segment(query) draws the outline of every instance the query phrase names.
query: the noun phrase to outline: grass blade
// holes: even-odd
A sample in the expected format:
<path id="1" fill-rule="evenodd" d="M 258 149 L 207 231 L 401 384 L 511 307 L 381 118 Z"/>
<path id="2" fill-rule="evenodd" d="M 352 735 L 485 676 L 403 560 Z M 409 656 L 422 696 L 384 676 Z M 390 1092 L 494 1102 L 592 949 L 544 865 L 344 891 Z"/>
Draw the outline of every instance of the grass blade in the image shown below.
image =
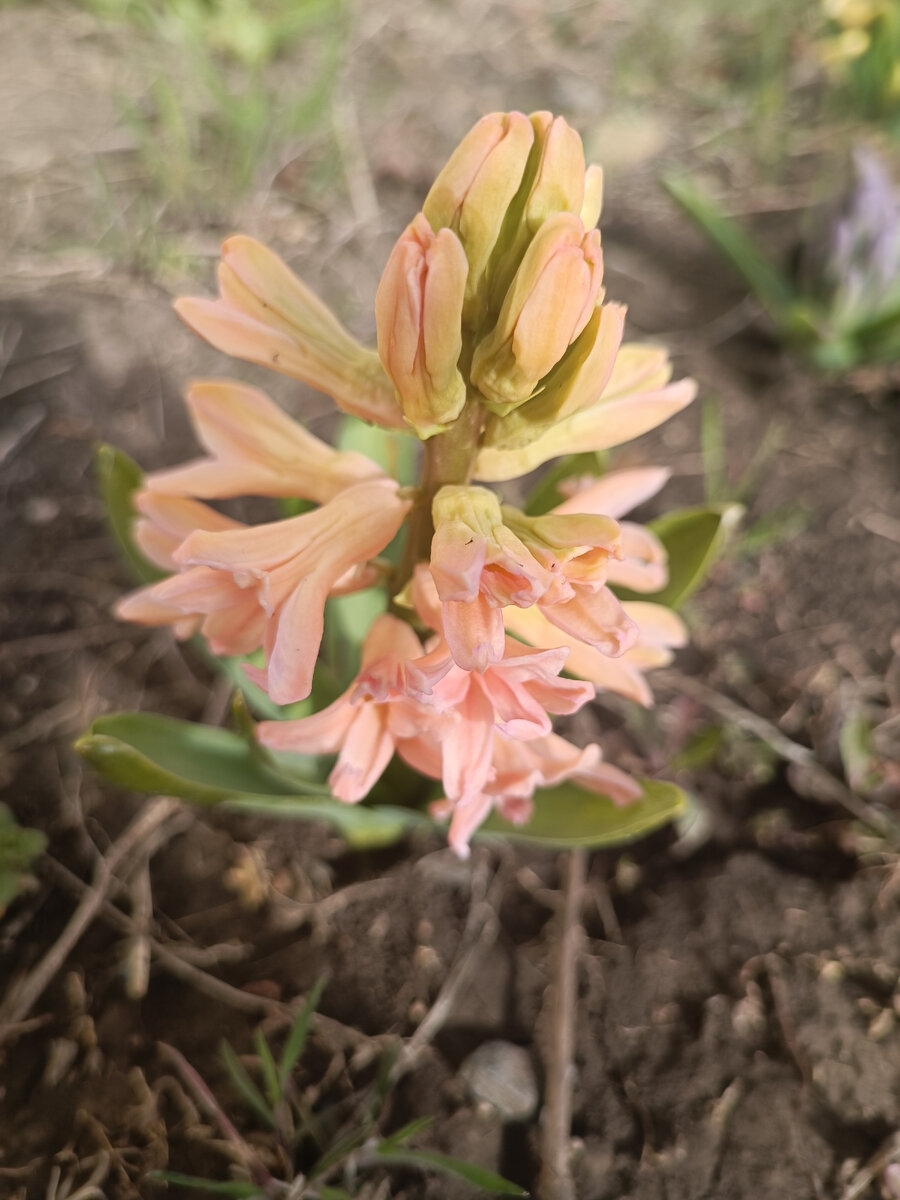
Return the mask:
<path id="1" fill-rule="evenodd" d="M 274 1112 L 282 1098 L 282 1089 L 278 1072 L 273 1055 L 266 1039 L 258 1027 L 253 1034 L 254 1044 L 260 1064 L 267 1099 L 269 1104 Z"/>
<path id="2" fill-rule="evenodd" d="M 327 981 L 327 976 L 323 975 L 316 982 L 311 989 L 291 1028 L 278 1062 L 277 1075 L 279 1094 L 283 1093 L 286 1083 L 303 1052 L 308 1035 L 312 1017 L 317 1008 Z"/>
<path id="3" fill-rule="evenodd" d="M 220 1057 L 235 1087 L 250 1108 L 271 1128 L 275 1128 L 275 1116 L 244 1067 L 234 1050 L 228 1042 L 222 1041 L 220 1048 Z"/>

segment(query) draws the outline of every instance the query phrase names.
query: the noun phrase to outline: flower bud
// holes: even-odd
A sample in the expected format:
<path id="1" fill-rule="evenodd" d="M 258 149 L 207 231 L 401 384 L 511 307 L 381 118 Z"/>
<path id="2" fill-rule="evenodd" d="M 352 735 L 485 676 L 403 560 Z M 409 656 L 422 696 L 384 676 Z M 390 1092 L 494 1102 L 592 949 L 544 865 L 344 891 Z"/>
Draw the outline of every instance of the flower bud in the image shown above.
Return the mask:
<path id="1" fill-rule="evenodd" d="M 596 308 L 585 328 L 560 361 L 545 378 L 537 395 L 504 416 L 490 415 L 485 429 L 484 444 L 509 449 L 527 445 L 544 434 L 555 424 L 574 413 L 597 402 L 601 396 L 613 372 L 622 337 L 626 310 L 622 305 L 604 304 Z"/>
<path id="2" fill-rule="evenodd" d="M 505 298 L 495 328 L 476 346 L 471 377 L 495 413 L 502 416 L 530 398 L 540 382 L 557 364 L 591 318 L 600 295 L 602 278 L 602 260 L 599 231 L 586 232 L 579 217 L 563 212 L 547 219 L 536 233 L 523 258 Z"/>
<path id="3" fill-rule="evenodd" d="M 598 224 L 602 208 L 603 194 L 603 170 L 598 164 L 591 164 L 587 169 L 585 176 L 583 205 L 580 214 L 582 222 L 587 230 L 592 229 Z"/>
<path id="4" fill-rule="evenodd" d="M 484 285 L 490 259 L 496 245 L 509 207 L 520 186 L 534 140 L 533 124 L 521 112 L 490 114 L 479 121 L 455 150 L 430 190 L 423 206 L 424 215 L 434 229 L 449 228 L 459 235 L 470 265 L 463 313 L 464 321 L 471 327 L 477 324 L 484 301 Z"/>
<path id="5" fill-rule="evenodd" d="M 462 346 L 461 315 L 468 268 L 466 256 L 458 237 L 447 227 L 435 234 L 424 215 L 419 213 L 397 242 L 389 258 L 377 291 L 375 305 L 378 350 L 383 366 L 393 382 L 405 419 L 423 440 L 439 432 L 458 417 L 466 401 L 466 386 L 457 366 Z"/>
<path id="6" fill-rule="evenodd" d="M 534 180 L 525 204 L 524 218 L 529 232 L 533 234 L 546 219 L 558 212 L 580 213 L 584 202 L 585 186 L 585 163 L 581 137 L 562 117 L 554 118 L 548 112 L 537 112 L 530 116 L 540 150 L 540 155 Z"/>
<path id="7" fill-rule="evenodd" d="M 580 214 L 585 204 L 587 178 L 581 137 L 563 118 L 553 118 L 551 113 L 540 111 L 530 115 L 535 140 L 519 194 L 513 204 L 490 271 L 490 310 L 495 313 L 500 307 L 533 236 L 547 219 L 560 213 Z M 587 211 L 590 217 L 596 208 L 597 216 L 585 223 L 585 229 L 595 225 L 600 216 L 596 202 L 596 180 L 593 174 L 590 178 L 592 188 Z"/>

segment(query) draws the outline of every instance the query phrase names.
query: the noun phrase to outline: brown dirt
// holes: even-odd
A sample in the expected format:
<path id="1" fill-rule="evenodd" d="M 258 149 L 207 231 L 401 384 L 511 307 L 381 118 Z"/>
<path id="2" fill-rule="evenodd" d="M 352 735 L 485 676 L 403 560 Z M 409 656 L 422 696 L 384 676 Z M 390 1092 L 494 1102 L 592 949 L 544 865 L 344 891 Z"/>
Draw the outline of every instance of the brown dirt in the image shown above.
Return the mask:
<path id="1" fill-rule="evenodd" d="M 620 855 L 592 857 L 577 1029 L 576 1166 L 579 1200 L 720 1200 L 840 1198 L 852 1174 L 899 1128 L 900 1037 L 894 1020 L 900 964 L 897 856 L 861 837 L 838 806 L 796 795 L 785 776 L 747 748 L 739 763 L 682 777 L 704 803 L 710 826 L 696 844 L 666 831 Z M 48 831 L 51 855 L 81 878 L 143 802 L 101 786 L 69 751 L 70 740 L 99 712 L 132 707 L 217 722 L 227 699 L 200 664 L 159 634 L 117 626 L 108 605 L 129 583 L 109 543 L 90 474 L 94 442 L 118 443 L 149 468 L 177 460 L 190 445 L 177 393 L 192 372 L 257 376 L 196 344 L 171 315 L 164 293 L 116 274 L 46 284 L 24 256 L 0 303 L 1 491 L 0 769 L 5 797 L 22 821 Z M 724 562 L 689 612 L 695 638 L 680 665 L 780 725 L 838 772 L 837 729 L 852 702 L 898 702 L 896 492 L 900 407 L 882 388 L 821 382 L 778 351 L 748 311 L 724 337 L 741 296 L 705 248 L 656 196 L 648 166 L 630 164 L 615 177 L 604 225 L 609 293 L 629 303 L 632 332 L 667 339 L 678 363 L 721 400 L 735 477 L 772 421 L 784 427 L 784 443 L 753 500 L 750 518 L 801 500 L 810 518 L 788 541 Z M 190 814 L 151 863 L 157 936 L 241 949 L 210 969 L 247 993 L 291 1000 L 329 970 L 320 1012 L 370 1035 L 410 1034 L 439 989 L 463 936 L 472 869 L 498 860 L 505 878 L 498 939 L 434 1045 L 393 1096 L 387 1126 L 433 1114 L 428 1145 L 490 1165 L 529 1187 L 538 1175 L 536 1126 L 503 1126 L 471 1104 L 456 1073 L 464 1056 L 483 1041 L 501 1037 L 528 1046 L 541 1073 L 536 1029 L 555 931 L 550 902 L 558 871 L 551 855 L 480 851 L 463 867 L 428 837 L 376 855 L 351 855 L 322 830 Z M 0 1096 L 0 1196 L 44 1200 L 54 1167 L 83 1183 L 98 1152 L 112 1153 L 103 1188 L 108 1199 L 156 1194 L 141 1178 L 158 1166 L 224 1177 L 227 1162 L 209 1129 L 199 1135 L 158 1044 L 179 1048 L 235 1114 L 243 1113 L 215 1056 L 223 1035 L 248 1054 L 259 1018 L 213 1000 L 155 967 L 144 999 L 126 998 L 127 939 L 96 922 L 34 1010 L 43 1022 L 4 1047 Z M 412 87 L 387 101 L 408 137 L 371 117 L 371 169 L 389 215 L 372 239 L 304 213 L 293 226 L 275 202 L 267 232 L 301 229 L 299 265 L 318 264 L 325 293 L 370 296 L 385 246 L 413 211 L 430 171 L 472 116 L 508 101 L 511 81 L 500 72 L 475 88 L 476 63 L 461 67 L 465 36 L 435 10 L 429 33 L 453 84 L 432 145 L 429 107 Z M 71 913 L 74 897 L 48 865 L 0 926 L 0 978 L 14 980 L 49 948 Z M 707 717 L 674 686 L 652 727 L 603 710 L 575 727 L 585 737 L 607 727 L 612 756 L 656 769 Z M 702 491 L 696 411 L 628 450 L 621 461 L 669 461 L 677 474 L 663 501 L 699 502 Z M 515 103 L 587 109 L 605 77 L 554 77 L 536 12 Z M 377 40 L 356 77 L 374 96 L 417 32 L 405 25 L 392 43 Z M 328 1093 L 338 1101 L 371 1082 L 372 1063 L 348 1057 Z M 265 900 L 254 911 L 225 877 L 250 854 Z M 393 1195 L 452 1199 L 472 1190 L 399 1175 Z M 314 1083 L 337 1052 L 327 1033 L 316 1034 L 303 1084 Z M 294 396 L 283 380 L 263 384 L 318 422 L 328 417 L 322 397 Z M 310 921 L 297 907 L 379 879 Z M 498 41 L 506 6 L 493 5 L 481 33 Z"/>

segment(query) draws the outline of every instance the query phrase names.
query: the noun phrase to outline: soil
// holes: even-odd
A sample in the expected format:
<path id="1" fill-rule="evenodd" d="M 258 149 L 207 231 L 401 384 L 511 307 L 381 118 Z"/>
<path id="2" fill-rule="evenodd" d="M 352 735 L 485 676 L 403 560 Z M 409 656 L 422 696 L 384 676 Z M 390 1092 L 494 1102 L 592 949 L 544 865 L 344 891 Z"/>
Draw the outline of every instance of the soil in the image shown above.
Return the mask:
<path id="1" fill-rule="evenodd" d="M 299 1081 L 339 1106 L 370 1085 L 385 1035 L 412 1036 L 468 942 L 473 890 L 487 876 L 498 928 L 440 1032 L 388 1099 L 387 1130 L 424 1115 L 435 1119 L 417 1144 L 484 1164 L 533 1189 L 539 1169 L 538 1123 L 507 1124 L 470 1098 L 457 1070 L 476 1046 L 498 1038 L 527 1047 L 543 1082 L 541 1011 L 558 927 L 559 861 L 551 854 L 480 848 L 462 865 L 434 837 L 417 835 L 391 851 L 354 855 L 323 829 L 188 812 L 171 822 L 149 865 L 155 938 L 191 949 L 204 970 L 234 986 L 230 999 L 214 998 L 155 963 L 145 995 L 131 999 L 136 945 L 101 912 L 0 1054 L 0 1195 L 19 1200 L 65 1195 L 98 1171 L 97 1193 L 108 1199 L 159 1195 L 145 1174 L 160 1167 L 225 1179 L 230 1155 L 207 1115 L 192 1107 L 166 1044 L 189 1060 L 262 1156 L 276 1165 L 274 1145 L 236 1096 L 217 1055 L 223 1036 L 247 1056 L 260 1021 L 277 1045 L 286 1025 L 277 1001 L 293 1002 L 327 972 L 320 1014 Z M 667 830 L 622 852 L 591 855 L 576 1028 L 575 1169 L 578 1200 L 798 1200 L 882 1195 L 879 1156 L 900 1123 L 900 871 L 894 848 L 858 825 L 833 797 L 747 738 L 734 736 L 730 754 L 678 774 L 702 812 L 692 829 Z M 181 329 L 162 290 L 121 272 L 73 272 L 49 282 L 21 261 L 0 294 L 0 546 L 0 784 L 18 819 L 50 836 L 32 887 L 0 922 L 0 977 L 14 984 L 56 942 L 101 854 L 147 801 L 105 787 L 82 766 L 69 743 L 100 712 L 136 708 L 215 723 L 225 720 L 228 692 L 166 634 L 116 624 L 108 608 L 130 582 L 107 534 L 90 467 L 96 441 L 112 441 L 149 468 L 183 459 L 192 445 L 178 394 L 189 375 L 219 373 L 257 381 L 320 429 L 331 419 L 323 399 L 221 358 Z M 770 425 L 781 427 L 781 445 L 753 494 L 746 523 L 802 503 L 803 520 L 785 517 L 759 548 L 727 555 L 687 613 L 694 637 L 677 668 L 775 724 L 839 777 L 838 731 L 854 705 L 871 705 L 883 716 L 900 702 L 896 467 L 900 453 L 900 404 L 888 378 L 823 381 L 781 352 L 709 249 L 657 198 L 650 159 L 615 171 L 603 223 L 608 293 L 628 303 L 631 336 L 658 337 L 721 404 L 731 479 L 738 479 Z M 426 113 L 412 86 L 391 104 L 410 134 L 402 145 L 372 121 L 369 168 L 389 214 L 374 237 L 318 214 L 255 213 L 277 246 L 287 227 L 301 231 L 294 263 L 349 307 L 350 282 L 369 307 L 384 249 L 416 208 L 425 180 L 472 116 L 506 100 L 501 76 L 468 91 L 458 78 L 439 121 L 440 151 L 426 143 Z M 652 722 L 608 704 L 573 723 L 573 737 L 604 736 L 611 759 L 657 772 L 716 716 L 669 675 Z M 662 505 L 702 501 L 699 405 L 624 451 L 619 463 L 665 461 L 675 470 Z M 453 1199 L 473 1189 L 409 1172 L 392 1175 L 393 1196 Z M 524 92 L 532 106 L 558 107 L 560 86 L 533 45 Z M 360 67 L 360 87 L 376 90 L 392 54 L 381 44 Z M 139 871 L 113 898 L 126 914 L 139 906 Z M 440 71 L 459 65 L 457 42 L 446 47 Z M 875 800 L 896 809 L 897 795 L 885 783 Z M 35 55 L 34 38 L 21 24 L 23 53 Z"/>

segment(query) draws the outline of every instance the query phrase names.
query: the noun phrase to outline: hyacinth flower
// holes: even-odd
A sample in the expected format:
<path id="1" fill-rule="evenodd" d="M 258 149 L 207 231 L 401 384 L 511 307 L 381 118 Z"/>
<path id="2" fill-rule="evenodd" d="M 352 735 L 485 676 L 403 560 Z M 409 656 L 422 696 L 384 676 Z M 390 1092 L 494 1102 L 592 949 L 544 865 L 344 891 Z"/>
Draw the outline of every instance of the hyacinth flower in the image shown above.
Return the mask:
<path id="1" fill-rule="evenodd" d="M 610 805 L 602 813 L 646 799 L 645 786 L 602 758 L 599 746 L 576 747 L 553 730 L 553 721 L 584 708 L 600 686 L 650 704 L 644 671 L 665 661 L 686 636 L 681 619 L 653 598 L 667 583 L 667 550 L 651 530 L 620 518 L 663 486 L 668 473 L 650 467 L 564 480 L 564 499 L 553 511 L 533 513 L 503 502 L 488 484 L 524 474 L 556 457 L 617 446 L 667 420 L 694 399 L 693 381 L 674 381 L 664 349 L 622 343 L 626 310 L 604 300 L 599 232 L 603 173 L 585 162 L 580 137 L 565 121 L 545 113 L 486 116 L 462 141 L 390 254 L 375 299 L 376 348 L 359 344 L 278 258 L 250 238 L 232 237 L 224 244 L 218 298 L 179 301 L 178 313 L 215 347 L 325 391 L 344 412 L 423 446 L 420 479 L 395 479 L 366 453 L 330 448 L 254 387 L 217 380 L 195 383 L 186 402 L 203 454 L 192 462 L 148 475 L 135 494 L 137 547 L 165 576 L 121 601 L 119 616 L 204 637 L 215 655 L 263 656 L 243 672 L 268 695 L 269 710 L 255 737 L 275 758 L 259 771 L 333 754 L 329 793 L 345 809 L 377 795 L 394 756 L 430 782 L 431 816 L 449 820 L 449 842 L 461 856 L 485 819 L 528 828 L 539 796 L 566 785 Z M 340 595 L 376 596 L 359 639 L 360 660 L 338 689 L 321 683 L 318 664 L 326 619 Z M 252 524 L 240 523 L 213 506 L 241 495 L 306 503 L 310 511 Z M 302 701 L 303 715 L 281 713 L 274 707 Z"/>

